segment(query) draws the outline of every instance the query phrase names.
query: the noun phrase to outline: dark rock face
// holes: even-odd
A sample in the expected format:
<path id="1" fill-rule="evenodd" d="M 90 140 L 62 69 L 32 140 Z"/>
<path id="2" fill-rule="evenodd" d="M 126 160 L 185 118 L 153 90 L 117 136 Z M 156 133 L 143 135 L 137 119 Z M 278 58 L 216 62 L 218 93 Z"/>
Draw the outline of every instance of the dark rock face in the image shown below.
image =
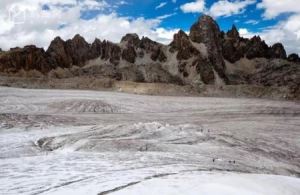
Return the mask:
<path id="1" fill-rule="evenodd" d="M 119 63 L 121 55 L 121 48 L 117 45 L 111 42 L 107 41 L 103 41 L 102 44 L 102 48 L 101 46 L 102 52 L 101 50 L 102 55 L 101 58 L 105 60 L 108 60 L 113 64 L 117 65 Z"/>
<path id="2" fill-rule="evenodd" d="M 225 65 L 222 53 L 222 46 L 221 33 L 218 25 L 210 16 L 204 15 L 200 17 L 198 22 L 197 22 L 191 27 L 190 32 L 190 36 L 191 40 L 197 43 L 203 43 L 206 45 L 208 53 L 208 57 L 210 62 L 213 66 L 216 71 L 219 75 L 227 84 L 228 80 L 225 74 L 224 75 L 225 69 Z"/>
<path id="3" fill-rule="evenodd" d="M 154 61 L 165 62 L 167 58 L 162 50 L 162 48 L 160 47 L 156 48 L 154 48 L 153 52 L 152 50 L 151 59 Z"/>
<path id="4" fill-rule="evenodd" d="M 223 48 L 223 55 L 225 59 L 232 63 L 233 63 L 244 57 L 246 49 L 246 46 L 247 44 L 245 40 L 241 38 L 237 39 L 227 39 L 229 38 L 225 39 L 224 38 L 222 46 Z"/>
<path id="5" fill-rule="evenodd" d="M 251 39 L 247 39 L 240 37 L 235 25 L 231 30 L 227 32 L 226 36 L 223 37 L 222 45 L 224 58 L 230 62 L 233 63 L 239 60 L 244 57 L 249 58 L 247 59 L 262 58 L 275 58 L 286 59 L 286 52 L 282 44 L 280 43 L 275 44 L 271 47 L 268 46 L 259 36 L 255 36 Z"/>
<path id="6" fill-rule="evenodd" d="M 247 50 L 245 54 L 248 59 L 250 59 L 262 57 L 269 58 L 269 48 L 267 44 L 264 41 L 263 42 L 259 36 L 254 36 L 254 37 L 249 40 L 251 41 L 248 41 L 246 46 Z"/>
<path id="7" fill-rule="evenodd" d="M 72 64 L 72 60 L 70 55 L 68 54 L 65 41 L 63 41 L 60 37 L 56 37 L 51 43 L 47 51 L 48 56 L 49 55 L 53 62 L 57 67 L 70 68 Z"/>
<path id="8" fill-rule="evenodd" d="M 215 80 L 216 79 L 213 70 L 212 66 L 213 67 L 207 59 L 204 59 L 200 57 L 194 61 L 193 65 L 196 66 L 197 73 L 199 73 L 202 81 L 203 81 L 204 84 L 214 84 Z"/>
<path id="9" fill-rule="evenodd" d="M 137 55 L 134 47 L 132 46 L 128 46 L 128 48 L 124 49 L 122 53 L 122 58 L 131 63 L 135 63 L 135 62 Z"/>
<path id="10" fill-rule="evenodd" d="M 84 38 L 77 34 L 73 39 L 67 41 L 66 44 L 66 50 L 67 54 L 71 57 L 72 61 L 72 64 L 80 66 L 83 66 L 84 64 L 88 59 L 89 54 L 90 46 L 85 40 Z"/>
<path id="11" fill-rule="evenodd" d="M 45 73 L 55 67 L 51 66 L 50 65 L 45 52 L 44 49 L 31 45 L 32 46 L 27 46 L 21 49 L 22 48 L 16 48 L 12 49 L 1 56 L 0 61 L 0 71 L 3 72 L 16 72 L 22 69 L 26 71 L 33 70 L 37 70 L 43 72 L 41 73 Z"/>
<path id="12" fill-rule="evenodd" d="M 102 48 L 102 43 L 100 39 L 95 39 L 91 46 L 89 55 L 89 59 L 94 59 L 99 57 L 100 55 L 101 57 L 101 50 L 102 52 L 101 46 Z"/>
<path id="13" fill-rule="evenodd" d="M 235 25 L 233 25 L 231 30 L 227 32 L 227 37 L 234 39 L 239 39 L 240 37 L 239 33 Z"/>
<path id="14" fill-rule="evenodd" d="M 275 58 L 286 59 L 287 57 L 287 55 L 283 45 L 281 43 L 277 43 L 273 45 L 270 50 L 270 54 L 271 58 Z"/>
<path id="15" fill-rule="evenodd" d="M 146 37 L 143 37 L 140 42 L 138 47 L 143 50 L 147 53 L 150 53 L 151 57 L 152 60 L 155 61 L 164 62 L 166 60 L 166 56 L 162 50 L 162 45 Z"/>
<path id="16" fill-rule="evenodd" d="M 300 62 L 300 59 L 298 54 L 292 53 L 294 54 L 290 54 L 287 59 L 289 60 L 287 61 L 294 62 Z"/>
<path id="17" fill-rule="evenodd" d="M 174 39 L 172 43 L 169 45 L 171 46 L 170 51 L 173 52 L 176 50 L 178 51 L 177 55 L 177 59 L 180 60 L 186 60 L 195 55 L 199 55 L 199 51 L 193 46 L 188 36 L 184 31 L 180 30 L 177 34 L 174 35 Z"/>
<path id="18" fill-rule="evenodd" d="M 123 49 L 122 54 L 122 58 L 131 63 L 135 63 L 135 62 L 137 55 L 136 50 L 135 48 L 139 45 L 140 41 L 139 36 L 136 34 L 126 34 L 121 40 L 121 44 L 123 44 L 125 45 L 125 49 Z"/>

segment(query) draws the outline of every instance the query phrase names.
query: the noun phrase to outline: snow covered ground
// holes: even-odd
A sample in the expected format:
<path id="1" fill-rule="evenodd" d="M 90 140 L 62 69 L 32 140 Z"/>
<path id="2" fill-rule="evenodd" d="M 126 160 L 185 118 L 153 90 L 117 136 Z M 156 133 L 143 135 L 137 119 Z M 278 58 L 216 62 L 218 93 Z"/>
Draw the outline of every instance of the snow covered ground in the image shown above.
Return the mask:
<path id="1" fill-rule="evenodd" d="M 296 102 L 273 101 L 260 99 L 209 98 L 195 97 L 169 97 L 145 96 L 111 92 L 60 90 L 37 90 L 6 88 L 0 87 L 0 194 L 152 194 L 262 194 L 300 194 L 300 104 Z"/>

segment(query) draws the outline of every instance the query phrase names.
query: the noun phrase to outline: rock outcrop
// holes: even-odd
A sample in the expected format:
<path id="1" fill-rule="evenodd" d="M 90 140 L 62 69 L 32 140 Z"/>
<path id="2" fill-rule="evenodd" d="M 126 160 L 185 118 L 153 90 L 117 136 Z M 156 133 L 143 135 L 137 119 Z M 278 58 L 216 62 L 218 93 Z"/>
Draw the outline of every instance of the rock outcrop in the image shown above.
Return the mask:
<path id="1" fill-rule="evenodd" d="M 283 45 L 281 43 L 277 43 L 273 45 L 270 49 L 270 56 L 271 58 L 275 58 L 286 59 L 287 57 L 287 55 Z"/>
<path id="2" fill-rule="evenodd" d="M 29 71 L 30 70 L 37 70 L 43 73 L 49 72 L 51 69 L 56 68 L 50 62 L 48 57 L 44 50 L 45 49 L 38 48 L 35 46 L 31 45 L 23 48 L 13 48 L 1 55 L 0 60 L 0 72 L 4 72 L 13 73 L 18 71 L 21 70 Z"/>
<path id="3" fill-rule="evenodd" d="M 292 53 L 294 54 L 290 54 L 287 59 L 289 60 L 287 61 L 294 62 L 300 62 L 300 59 L 298 54 Z"/>
<path id="4" fill-rule="evenodd" d="M 277 43 L 270 47 L 258 36 L 254 36 L 253 38 L 249 39 L 240 37 L 240 36 L 235 26 L 233 26 L 231 30 L 227 32 L 222 41 L 223 55 L 225 59 L 232 63 L 233 63 L 245 57 L 249 59 L 260 58 L 266 58 L 268 59 L 273 58 L 286 59 L 287 57 L 286 52 L 283 45 L 281 43 Z"/>
<path id="5" fill-rule="evenodd" d="M 90 51 L 88 57 L 90 59 L 94 59 L 99 57 L 99 55 L 100 57 L 102 53 L 101 53 L 102 51 L 101 46 L 102 48 L 102 43 L 100 39 L 96 38 L 92 44 L 90 48 Z"/>
<path id="6" fill-rule="evenodd" d="M 108 61 L 113 64 L 116 65 L 118 64 L 121 58 L 121 48 L 116 44 L 109 41 L 104 40 L 101 45 L 102 45 L 101 50 L 101 59 L 107 61 Z"/>
<path id="7" fill-rule="evenodd" d="M 69 68 L 72 66 L 72 61 L 71 57 L 68 52 L 67 49 L 65 41 L 60 38 L 61 37 L 56 37 L 50 44 L 49 49 L 48 47 L 47 53 L 53 64 L 58 67 Z"/>
<path id="8" fill-rule="evenodd" d="M 238 31 L 235 25 L 233 25 L 231 31 L 230 29 L 227 33 L 227 37 L 235 40 L 239 40 L 240 38 L 239 32 Z"/>
<path id="9" fill-rule="evenodd" d="M 235 26 L 233 26 L 231 30 L 226 33 L 222 38 L 222 47 L 223 57 L 227 60 L 232 63 L 244 57 L 246 51 L 247 41 L 239 36 L 239 32 L 237 30 Z"/>
<path id="10" fill-rule="evenodd" d="M 192 44 L 189 37 L 188 36 L 184 31 L 180 30 L 177 34 L 174 35 L 174 39 L 172 43 L 169 45 L 171 46 L 170 51 L 173 52 L 178 51 L 177 55 L 177 59 L 180 60 L 187 60 L 193 56 L 196 56 L 200 54 L 200 53 Z"/>
<path id="11" fill-rule="evenodd" d="M 73 39 L 66 41 L 65 46 L 67 54 L 71 57 L 72 64 L 80 66 L 83 66 L 85 62 L 89 59 L 90 45 L 86 42 L 84 38 L 77 34 Z"/>

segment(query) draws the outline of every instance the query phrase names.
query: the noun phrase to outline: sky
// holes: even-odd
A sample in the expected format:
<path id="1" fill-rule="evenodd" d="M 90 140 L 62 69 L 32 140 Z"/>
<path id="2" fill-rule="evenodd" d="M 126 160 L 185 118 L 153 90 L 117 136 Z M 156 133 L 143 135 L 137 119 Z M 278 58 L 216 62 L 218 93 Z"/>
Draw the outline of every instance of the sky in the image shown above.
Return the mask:
<path id="1" fill-rule="evenodd" d="M 220 25 L 221 30 L 228 31 L 234 23 L 242 36 L 249 38 L 255 35 L 259 35 L 270 45 L 279 42 L 283 43 L 288 53 L 300 53 L 300 0 L 0 0 L 0 48 L 7 50 L 10 48 L 18 46 L 22 47 L 29 44 L 34 44 L 40 47 L 47 48 L 54 37 L 59 36 L 64 39 L 70 39 L 76 34 L 81 34 L 90 44 L 95 38 L 106 39 L 115 42 L 119 42 L 122 37 L 127 33 L 137 33 L 140 37 L 145 36 L 162 43 L 167 44 L 172 40 L 174 33 L 181 29 L 188 33 L 191 25 L 203 14 L 211 15 Z"/>

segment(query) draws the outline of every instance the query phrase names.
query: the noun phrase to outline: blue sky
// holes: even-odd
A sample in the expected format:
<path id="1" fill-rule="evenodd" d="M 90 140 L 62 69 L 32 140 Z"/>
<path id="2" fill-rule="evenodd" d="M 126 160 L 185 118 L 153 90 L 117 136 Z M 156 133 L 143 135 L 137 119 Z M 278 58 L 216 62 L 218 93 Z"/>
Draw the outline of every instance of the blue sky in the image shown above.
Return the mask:
<path id="1" fill-rule="evenodd" d="M 60 36 L 65 39 L 71 38 L 78 33 L 82 35 L 90 42 L 97 37 L 101 39 L 107 39 L 118 43 L 122 36 L 127 33 L 136 33 L 142 36 L 147 36 L 159 42 L 167 44 L 171 41 L 174 33 L 181 29 L 188 32 L 190 27 L 198 18 L 202 14 L 208 14 L 216 19 L 222 30 L 226 31 L 231 28 L 233 23 L 237 26 L 242 36 L 249 37 L 256 35 L 260 35 L 267 43 L 272 44 L 278 42 L 283 42 L 289 53 L 294 52 L 300 53 L 300 11 L 299 4 L 300 0 L 0 0 L 0 7 L 0 47 L 7 49 L 16 46 L 23 46 L 27 44 L 35 44 L 41 47 L 47 48 L 51 40 L 56 36 Z M 15 10 L 24 11 L 24 17 Z"/>
<path id="2" fill-rule="evenodd" d="M 121 6 L 115 11 L 123 16 L 134 17 L 144 17 L 149 19 L 165 15 L 172 15 L 162 21 L 161 26 L 165 28 L 179 28 L 188 31 L 190 27 L 198 18 L 201 13 L 184 13 L 179 7 L 184 4 L 190 2 L 194 2 L 187 0 L 177 0 L 175 4 L 170 0 L 146 0 L 142 1 L 138 0 L 127 0 L 127 4 Z M 235 14 L 230 16 L 222 17 L 217 17 L 216 19 L 220 26 L 224 30 L 228 30 L 234 24 L 241 28 L 246 28 L 253 32 L 260 31 L 260 29 L 268 26 L 272 26 L 276 24 L 279 20 L 278 18 L 266 20 L 262 20 L 262 16 L 265 10 L 261 9 L 256 9 L 256 4 L 252 4 L 247 7 L 239 14 Z M 206 0 L 206 7 L 210 7 L 218 0 Z M 162 8 L 154 9 L 162 3 L 167 3 Z"/>

